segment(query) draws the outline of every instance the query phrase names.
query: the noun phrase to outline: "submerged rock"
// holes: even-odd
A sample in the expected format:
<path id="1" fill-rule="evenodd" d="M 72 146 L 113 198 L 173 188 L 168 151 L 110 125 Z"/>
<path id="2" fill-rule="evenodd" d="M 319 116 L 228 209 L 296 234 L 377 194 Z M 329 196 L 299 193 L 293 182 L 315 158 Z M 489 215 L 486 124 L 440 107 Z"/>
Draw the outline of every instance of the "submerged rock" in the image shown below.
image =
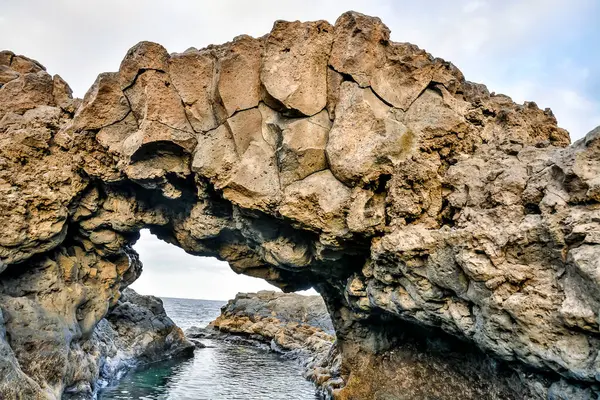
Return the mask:
<path id="1" fill-rule="evenodd" d="M 218 336 L 218 332 L 217 332 L 210 328 L 203 328 L 195 326 L 191 326 L 190 328 L 186 329 L 184 333 L 186 337 L 191 340 L 206 339 L 210 339 L 214 338 Z"/>
<path id="2" fill-rule="evenodd" d="M 194 344 L 195 348 L 206 348 L 207 346 L 200 341 L 196 339 L 190 339 L 190 343 L 191 342 Z"/>
<path id="3" fill-rule="evenodd" d="M 279 23 L 263 38 L 238 37 L 231 43 L 171 55 L 160 45 L 143 41 L 127 53 L 118 72 L 101 74 L 83 100 L 73 99 L 67 84 L 57 76 L 51 77 L 38 62 L 11 52 L 0 52 L 0 234 L 0 397 L 57 400 L 67 393 L 95 387 L 99 372 L 95 335 L 118 304 L 121 291 L 137 279 L 143 269 L 132 247 L 144 227 L 189 253 L 225 259 L 235 272 L 264 279 L 288 292 L 314 287 L 324 298 L 334 326 L 341 360 L 340 376 L 331 394 L 338 399 L 426 398 L 499 399 L 593 398 L 600 396 L 600 264 L 600 128 L 569 147 L 569 133 L 558 127 L 553 113 L 529 101 L 521 105 L 467 80 L 455 66 L 410 44 L 391 42 L 389 29 L 377 18 L 348 11 L 333 26 L 324 21 Z M 144 312 L 126 305 L 121 317 L 150 330 L 136 315 Z"/>

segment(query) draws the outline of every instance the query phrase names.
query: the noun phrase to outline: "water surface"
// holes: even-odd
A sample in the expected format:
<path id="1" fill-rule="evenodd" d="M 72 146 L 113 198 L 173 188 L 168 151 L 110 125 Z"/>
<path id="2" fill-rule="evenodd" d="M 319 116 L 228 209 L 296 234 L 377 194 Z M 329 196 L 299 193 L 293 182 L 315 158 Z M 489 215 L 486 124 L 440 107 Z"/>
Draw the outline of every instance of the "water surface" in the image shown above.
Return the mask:
<path id="1" fill-rule="evenodd" d="M 302 378 L 302 369 L 297 363 L 270 352 L 251 347 L 207 339 L 201 341 L 209 347 L 202 349 L 196 349 L 194 358 L 183 361 L 172 361 L 157 363 L 145 368 L 128 373 L 116 387 L 104 389 L 98 398 L 102 400 L 268 400 L 316 400 L 314 385 Z M 218 315 L 224 302 L 163 298 L 168 315 L 183 329 L 193 325 L 204 326 Z"/>
<path id="2" fill-rule="evenodd" d="M 222 307 L 227 303 L 226 301 L 204 300 L 169 298 L 165 297 L 160 299 L 162 299 L 164 307 L 168 315 L 181 329 L 185 330 L 192 326 L 205 327 L 219 315 Z"/>

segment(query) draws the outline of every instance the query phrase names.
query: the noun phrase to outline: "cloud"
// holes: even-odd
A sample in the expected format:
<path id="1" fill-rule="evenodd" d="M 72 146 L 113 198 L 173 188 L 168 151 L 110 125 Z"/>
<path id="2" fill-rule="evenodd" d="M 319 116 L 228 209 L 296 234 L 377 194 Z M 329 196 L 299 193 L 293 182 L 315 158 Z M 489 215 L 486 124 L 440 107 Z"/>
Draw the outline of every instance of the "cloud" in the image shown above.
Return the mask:
<path id="1" fill-rule="evenodd" d="M 211 257 L 200 257 L 189 255 L 181 249 L 162 241 L 145 229 L 141 231 L 141 236 L 134 247 L 139 254 L 143 265 L 143 273 L 131 287 L 142 294 L 151 294 L 166 297 L 210 299 L 215 300 L 226 300 L 234 297 L 237 292 L 252 292 L 260 290 L 279 290 L 261 279 L 235 274 L 226 263 Z"/>
<path id="2" fill-rule="evenodd" d="M 404 2 L 398 2 L 395 10 L 385 21 L 392 29 L 392 39 L 416 43 L 434 55 L 451 61 L 460 68 L 469 80 L 486 84 L 490 90 L 511 96 L 517 102 L 534 101 L 543 108 L 550 107 L 557 117 L 559 125 L 569 130 L 573 139 L 580 138 L 597 125 L 600 114 L 600 53 L 589 50 L 597 48 L 597 39 L 600 35 L 598 20 L 600 13 L 600 3 L 589 0 L 558 0 L 441 2 L 432 0 L 415 3 L 407 11 Z M 579 103 L 575 103 L 569 93 L 576 93 Z"/>

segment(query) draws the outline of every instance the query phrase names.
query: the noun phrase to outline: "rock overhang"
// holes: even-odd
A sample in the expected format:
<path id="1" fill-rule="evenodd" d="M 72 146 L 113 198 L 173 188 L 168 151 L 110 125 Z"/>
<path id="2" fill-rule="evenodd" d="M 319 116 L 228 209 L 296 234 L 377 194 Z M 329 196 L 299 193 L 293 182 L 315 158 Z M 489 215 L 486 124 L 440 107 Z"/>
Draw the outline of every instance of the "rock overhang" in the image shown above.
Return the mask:
<path id="1" fill-rule="evenodd" d="M 383 313 L 463 338 L 496 357 L 592 384 L 595 378 L 598 287 L 592 283 L 598 254 L 598 139 L 593 132 L 570 148 L 568 133 L 557 127 L 553 114 L 529 102 L 519 106 L 505 96 L 490 94 L 484 86 L 466 81 L 456 67 L 410 44 L 391 42 L 388 28 L 378 19 L 349 11 L 332 26 L 325 22 L 277 22 L 270 34 L 257 39 L 242 35 L 223 45 L 171 55 L 161 45 L 142 41 L 127 53 L 118 72 L 101 74 L 79 105 L 61 79 L 49 77 L 36 62 L 5 53 L 0 99 L 3 175 L 1 214 L 6 220 L 7 233 L 0 245 L 0 260 L 10 268 L 0 276 L 7 309 L 16 297 L 34 297 L 31 307 L 67 320 L 75 341 L 86 335 L 117 301 L 120 290 L 137 278 L 142 268 L 130 246 L 144 227 L 192 254 L 216 256 L 229 262 L 236 272 L 263 278 L 289 291 L 314 285 L 330 302 L 339 326 Z M 41 277 L 49 278 L 72 296 L 55 301 L 70 305 L 62 311 L 38 298 L 57 296 Z M 34 277 L 21 289 L 20 275 Z"/>

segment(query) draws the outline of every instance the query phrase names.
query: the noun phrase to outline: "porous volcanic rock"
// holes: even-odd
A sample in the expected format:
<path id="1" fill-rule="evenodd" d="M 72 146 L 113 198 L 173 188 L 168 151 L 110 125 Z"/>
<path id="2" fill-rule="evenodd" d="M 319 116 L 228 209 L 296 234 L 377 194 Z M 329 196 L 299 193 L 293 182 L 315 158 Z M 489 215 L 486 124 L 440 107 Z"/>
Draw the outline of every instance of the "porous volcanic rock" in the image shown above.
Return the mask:
<path id="1" fill-rule="evenodd" d="M 125 288 L 116 306 L 97 325 L 92 337 L 83 349 L 85 353 L 94 356 L 88 362 L 89 373 L 97 379 L 90 380 L 86 372 L 80 371 L 83 379 L 79 382 L 66 389 L 63 398 L 68 398 L 72 394 L 75 399 L 92 398 L 103 387 L 114 384 L 130 369 L 150 363 L 178 357 L 185 358 L 193 355 L 195 345 L 185 337 L 182 330 L 168 317 L 159 298 L 140 295 L 131 289 Z"/>
<path id="2" fill-rule="evenodd" d="M 540 110 L 535 103 L 516 104 L 507 96 L 489 93 L 485 86 L 467 81 L 456 67 L 410 44 L 391 42 L 388 28 L 379 19 L 348 11 L 333 26 L 323 21 L 279 23 L 263 38 L 240 37 L 229 43 L 171 55 L 160 45 L 143 41 L 127 53 L 118 72 L 101 74 L 82 101 L 74 100 L 61 77 L 51 77 L 36 61 L 8 52 L 0 53 L 0 249 L 0 345 L 1 396 L 58 400 L 68 388 L 92 377 L 78 375 L 87 358 L 85 349 L 98 325 L 117 303 L 121 293 L 142 271 L 132 246 L 143 227 L 189 253 L 225 259 L 234 271 L 265 279 L 288 292 L 313 287 L 324 297 L 336 331 L 344 387 L 331 391 L 337 399 L 428 398 L 498 399 L 595 398 L 599 392 L 600 128 L 572 145 L 549 109 Z"/>
<path id="3" fill-rule="evenodd" d="M 239 293 L 222 308 L 221 314 L 208 326 L 221 332 L 245 336 L 274 345 L 286 351 L 305 352 L 309 355 L 319 354 L 328 351 L 334 340 L 334 329 L 322 298 L 318 296 L 307 296 L 291 293 L 283 293 L 271 291 L 261 291 L 257 293 Z"/>

